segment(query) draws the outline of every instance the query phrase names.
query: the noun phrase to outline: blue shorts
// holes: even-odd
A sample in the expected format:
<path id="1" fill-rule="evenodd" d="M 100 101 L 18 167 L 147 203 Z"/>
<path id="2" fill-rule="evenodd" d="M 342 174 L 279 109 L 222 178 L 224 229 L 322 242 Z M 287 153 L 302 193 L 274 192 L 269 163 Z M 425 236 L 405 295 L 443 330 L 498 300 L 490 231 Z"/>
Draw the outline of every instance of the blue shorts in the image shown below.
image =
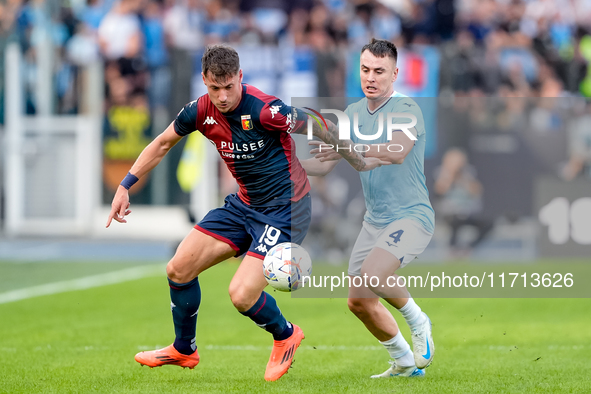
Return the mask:
<path id="1" fill-rule="evenodd" d="M 194 228 L 228 244 L 237 252 L 236 257 L 245 253 L 263 259 L 268 251 L 277 244 L 285 242 L 291 242 L 299 244 L 304 240 L 310 224 L 311 214 L 311 198 L 309 193 L 297 202 L 292 202 L 282 206 L 268 207 L 251 207 L 242 202 L 236 194 L 232 194 L 226 197 L 224 206 L 210 211 Z"/>

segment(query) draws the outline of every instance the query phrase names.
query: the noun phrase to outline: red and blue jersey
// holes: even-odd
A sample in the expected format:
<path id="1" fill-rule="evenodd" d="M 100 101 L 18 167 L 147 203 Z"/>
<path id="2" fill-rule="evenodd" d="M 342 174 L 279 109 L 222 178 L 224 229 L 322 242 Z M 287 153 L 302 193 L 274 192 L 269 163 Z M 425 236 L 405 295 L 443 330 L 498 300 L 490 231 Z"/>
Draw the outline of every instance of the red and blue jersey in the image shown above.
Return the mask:
<path id="1" fill-rule="evenodd" d="M 238 197 L 245 203 L 252 206 L 276 206 L 299 200 L 307 194 L 310 188 L 306 173 L 295 155 L 295 144 L 289 133 L 306 125 L 308 115 L 294 107 L 287 105 L 274 96 L 268 95 L 249 85 L 243 84 L 241 101 L 234 111 L 222 113 L 214 106 L 207 94 L 186 105 L 177 116 L 174 122 L 175 133 L 184 137 L 197 129 L 214 144 L 220 155 L 239 185 Z"/>

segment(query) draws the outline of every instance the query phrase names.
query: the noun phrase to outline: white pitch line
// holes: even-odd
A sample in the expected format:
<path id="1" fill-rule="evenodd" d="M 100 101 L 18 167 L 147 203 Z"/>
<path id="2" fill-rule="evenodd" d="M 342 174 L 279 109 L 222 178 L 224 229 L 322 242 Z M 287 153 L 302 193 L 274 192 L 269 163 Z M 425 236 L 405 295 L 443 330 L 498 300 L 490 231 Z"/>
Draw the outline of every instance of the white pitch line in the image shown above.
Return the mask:
<path id="1" fill-rule="evenodd" d="M 132 268 L 79 278 L 70 280 L 51 283 L 14 290 L 2 293 L 0 293 L 0 304 L 8 303 L 23 300 L 40 296 L 51 295 L 71 291 L 82 290 L 130 281 L 144 278 L 160 274 L 164 275 L 164 267 L 161 265 L 148 265 Z"/>

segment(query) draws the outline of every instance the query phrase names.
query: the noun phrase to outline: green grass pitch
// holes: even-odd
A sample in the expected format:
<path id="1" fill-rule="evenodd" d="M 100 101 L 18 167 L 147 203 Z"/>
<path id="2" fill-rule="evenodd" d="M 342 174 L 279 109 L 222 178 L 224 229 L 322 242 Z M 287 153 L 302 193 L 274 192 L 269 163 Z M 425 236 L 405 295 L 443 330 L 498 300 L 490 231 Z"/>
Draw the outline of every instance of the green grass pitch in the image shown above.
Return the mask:
<path id="1" fill-rule="evenodd" d="M 105 286 L 0 304 L 0 393 L 84 393 L 91 392 L 224 393 L 241 392 L 264 393 L 520 393 L 591 392 L 591 299 L 422 299 L 417 301 L 433 320 L 436 356 L 423 379 L 368 379 L 371 374 L 383 372 L 387 367 L 388 355 L 348 310 L 344 299 L 291 299 L 289 295 L 273 292 L 285 316 L 302 327 L 306 336 L 289 373 L 277 382 L 264 382 L 263 376 L 272 343 L 270 336 L 234 310 L 227 294 L 227 288 L 237 263 L 224 263 L 201 275 L 203 299 L 199 314 L 197 338 L 202 363 L 193 371 L 172 366 L 152 369 L 140 366 L 132 359 L 136 352 L 168 345 L 174 339 L 166 275 Z M 36 285 L 43 282 L 33 274 L 40 271 L 47 282 L 127 267 L 77 264 L 49 263 L 35 265 L 0 263 L 0 293 L 24 287 L 29 279 Z M 408 328 L 404 325 L 401 332 L 410 340 Z"/>

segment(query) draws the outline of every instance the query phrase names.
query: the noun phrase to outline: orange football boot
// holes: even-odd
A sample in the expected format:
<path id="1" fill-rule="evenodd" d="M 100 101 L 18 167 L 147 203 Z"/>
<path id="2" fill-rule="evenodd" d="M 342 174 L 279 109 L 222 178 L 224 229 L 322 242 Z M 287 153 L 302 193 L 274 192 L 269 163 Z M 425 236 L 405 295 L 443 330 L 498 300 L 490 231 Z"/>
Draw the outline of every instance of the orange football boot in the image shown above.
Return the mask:
<path id="1" fill-rule="evenodd" d="M 135 359 L 138 363 L 152 367 L 159 367 L 163 365 L 176 365 L 184 368 L 188 368 L 192 369 L 197 366 L 200 360 L 197 350 L 192 355 L 185 355 L 178 352 L 173 345 L 161 349 L 150 351 L 144 351 L 136 354 Z"/>
<path id="2" fill-rule="evenodd" d="M 299 326 L 292 324 L 293 328 L 293 334 L 287 339 L 279 341 L 274 341 L 273 347 L 269 361 L 267 365 L 264 377 L 266 381 L 275 381 L 277 380 L 287 373 L 292 363 L 295 352 L 305 337 L 303 332 Z"/>

